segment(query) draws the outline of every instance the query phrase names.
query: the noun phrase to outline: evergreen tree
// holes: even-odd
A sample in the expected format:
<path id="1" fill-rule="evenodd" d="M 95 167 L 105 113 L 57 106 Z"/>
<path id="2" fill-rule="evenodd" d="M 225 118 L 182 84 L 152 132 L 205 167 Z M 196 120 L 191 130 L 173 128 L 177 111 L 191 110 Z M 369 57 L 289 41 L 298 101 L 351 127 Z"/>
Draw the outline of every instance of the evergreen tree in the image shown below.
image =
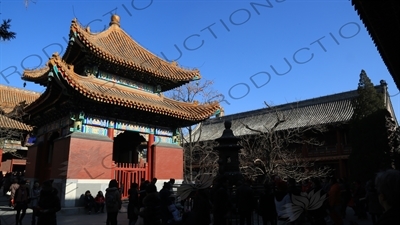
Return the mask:
<path id="1" fill-rule="evenodd" d="M 387 121 L 391 119 L 391 114 L 386 110 L 384 101 L 383 94 L 378 91 L 363 69 L 360 75 L 360 79 L 357 90 L 358 96 L 353 102 L 354 112 L 351 123 L 352 147 L 352 151 L 349 158 L 349 166 L 352 180 L 360 180 L 361 182 L 365 182 L 374 177 L 375 173 L 382 169 L 390 168 L 390 159 L 391 143 L 389 139 L 389 131 Z"/>
<path id="2" fill-rule="evenodd" d="M 359 96 L 353 102 L 354 109 L 353 120 L 360 120 L 372 114 L 381 109 L 384 109 L 385 107 L 382 94 L 378 92 L 368 76 L 363 69 L 360 74 L 360 77 L 357 91 Z"/>
<path id="3" fill-rule="evenodd" d="M 13 39 L 16 37 L 16 33 L 11 31 L 9 31 L 11 20 L 9 19 L 7 20 L 3 20 L 3 22 L 0 26 L 0 40 L 4 40 L 5 41 Z"/>

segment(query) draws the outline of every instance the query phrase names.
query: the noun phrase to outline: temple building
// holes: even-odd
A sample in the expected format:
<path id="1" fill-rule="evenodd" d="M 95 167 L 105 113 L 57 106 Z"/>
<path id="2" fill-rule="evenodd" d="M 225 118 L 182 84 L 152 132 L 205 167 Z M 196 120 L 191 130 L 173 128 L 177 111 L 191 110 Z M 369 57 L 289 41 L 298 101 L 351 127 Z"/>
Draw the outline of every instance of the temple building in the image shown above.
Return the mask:
<path id="1" fill-rule="evenodd" d="M 277 114 L 279 114 L 283 120 L 275 129 L 277 131 L 295 131 L 308 127 L 319 127 L 322 132 L 314 133 L 310 136 L 318 141 L 318 145 L 300 144 L 294 144 L 289 148 L 298 154 L 304 159 L 314 162 L 318 166 L 329 166 L 338 178 L 345 178 L 349 177 L 348 159 L 352 150 L 350 132 L 350 121 L 354 112 L 354 108 L 352 102 L 358 95 L 357 90 L 353 90 L 336 94 L 295 102 L 274 106 L 270 108 L 265 108 L 218 117 L 209 119 L 201 123 L 193 132 L 200 141 L 213 141 L 219 137 L 221 128 L 225 121 L 232 121 L 231 128 L 235 136 L 241 138 L 253 135 L 258 135 L 258 131 L 267 132 L 267 129 L 271 129 L 277 122 Z M 374 86 L 378 91 L 383 94 L 386 108 L 391 115 L 398 128 L 398 124 L 387 88 L 386 82 L 382 80 L 380 85 Z"/>
<path id="2" fill-rule="evenodd" d="M 220 108 L 219 102 L 201 105 L 197 102 L 189 103 L 180 102 L 163 96 L 164 92 L 201 78 L 199 70 L 182 68 L 175 62 L 167 62 L 142 47 L 121 28 L 119 15 L 112 15 L 109 28 L 97 33 L 91 32 L 89 27 L 82 27 L 75 18 L 70 27 L 69 43 L 62 57 L 55 52 L 43 68 L 24 71 L 22 79 L 47 87 L 45 92 L 35 101 L 25 108 L 27 123 L 36 128 L 36 143 L 29 148 L 26 177 L 33 180 L 43 181 L 49 179 L 54 179 L 54 186 L 58 188 L 63 207 L 77 206 L 79 197 L 87 190 L 97 191 L 106 189 L 110 179 L 117 179 L 125 197 L 132 182 L 140 183 L 142 179 L 157 178 L 159 186 L 172 177 L 178 181 L 183 179 L 183 151 L 178 142 L 179 135 L 178 128 L 193 125 L 212 117 Z"/>
<path id="3" fill-rule="evenodd" d="M 40 93 L 3 85 L 0 85 L 0 171 L 4 174 L 8 172 L 22 172 L 25 170 L 27 153 L 29 142 L 29 135 L 34 128 L 22 122 L 23 111 L 23 107 L 37 99 L 40 95 Z"/>

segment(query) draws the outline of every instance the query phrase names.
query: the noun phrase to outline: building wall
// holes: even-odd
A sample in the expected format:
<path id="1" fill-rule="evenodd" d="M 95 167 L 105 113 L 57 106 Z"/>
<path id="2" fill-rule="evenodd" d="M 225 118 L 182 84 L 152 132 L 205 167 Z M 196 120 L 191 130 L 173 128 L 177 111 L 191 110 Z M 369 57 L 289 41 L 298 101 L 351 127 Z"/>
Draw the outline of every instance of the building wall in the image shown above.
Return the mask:
<path id="1" fill-rule="evenodd" d="M 160 181 L 168 180 L 171 178 L 178 180 L 183 180 L 183 150 L 180 146 L 172 144 L 163 144 L 159 143 L 159 144 L 153 146 L 153 177 L 157 178 Z"/>
<path id="2" fill-rule="evenodd" d="M 25 177 L 28 178 L 35 178 L 36 164 L 36 160 L 38 148 L 38 145 L 33 145 L 28 148 L 27 159 Z"/>
<path id="3" fill-rule="evenodd" d="M 52 158 L 50 163 L 51 165 L 50 178 L 55 179 L 64 179 L 66 176 L 66 169 L 69 161 L 70 137 L 63 137 L 54 141 L 54 148 Z"/>
<path id="4" fill-rule="evenodd" d="M 113 142 L 109 138 L 105 136 L 96 135 L 85 135 L 84 137 L 76 136 L 72 136 L 70 142 L 70 146 L 69 151 L 67 173 L 67 179 L 111 179 L 112 154 L 113 148 Z M 94 139 L 98 136 L 99 136 L 99 139 Z"/>

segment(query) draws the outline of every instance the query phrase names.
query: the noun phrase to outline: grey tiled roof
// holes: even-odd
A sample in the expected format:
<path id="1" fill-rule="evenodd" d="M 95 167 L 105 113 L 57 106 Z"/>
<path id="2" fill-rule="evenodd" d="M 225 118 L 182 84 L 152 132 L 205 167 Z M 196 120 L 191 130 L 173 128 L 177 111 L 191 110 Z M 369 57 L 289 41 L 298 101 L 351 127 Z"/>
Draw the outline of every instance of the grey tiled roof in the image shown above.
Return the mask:
<path id="1" fill-rule="evenodd" d="M 8 130 L 8 129 L 12 130 L 27 131 L 32 131 L 33 128 L 32 127 L 21 122 L 10 118 L 4 115 L 1 115 L 0 113 L 0 129 L 4 129 L 4 131 Z"/>
<path id="2" fill-rule="evenodd" d="M 280 118 L 285 118 L 286 120 L 277 127 L 277 130 L 282 130 L 317 125 L 330 124 L 348 122 L 351 118 L 353 114 L 353 109 L 351 101 L 353 99 L 357 96 L 357 91 L 349 91 L 341 93 L 297 102 L 295 102 L 276 106 L 268 108 L 266 107 L 261 109 L 214 118 L 204 121 L 201 125 L 197 126 L 194 134 L 198 134 L 200 129 L 201 129 L 200 141 L 211 140 L 221 137 L 224 127 L 224 121 L 228 120 L 232 120 L 232 129 L 235 136 L 239 136 L 256 133 L 244 127 L 247 125 L 252 129 L 266 131 L 268 129 L 272 128 L 276 121 L 276 113 L 281 114 Z"/>

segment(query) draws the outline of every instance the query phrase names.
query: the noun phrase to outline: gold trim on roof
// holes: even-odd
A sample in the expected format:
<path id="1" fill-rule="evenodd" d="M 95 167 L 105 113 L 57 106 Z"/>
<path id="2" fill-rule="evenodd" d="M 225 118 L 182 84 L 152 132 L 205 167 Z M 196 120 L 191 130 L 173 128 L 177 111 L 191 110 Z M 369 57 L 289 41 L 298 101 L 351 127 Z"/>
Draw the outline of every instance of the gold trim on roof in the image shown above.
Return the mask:
<path id="1" fill-rule="evenodd" d="M 67 64 L 56 54 L 49 60 L 48 65 L 51 67 L 55 67 L 59 71 L 59 75 L 68 85 L 87 98 L 100 102 L 155 113 L 185 120 L 192 121 L 201 121 L 206 119 L 213 115 L 220 107 L 219 103 L 217 102 L 201 105 L 197 103 L 188 103 L 176 101 L 157 94 L 149 93 L 139 90 L 127 87 L 113 82 L 101 80 L 92 76 L 82 76 L 74 72 L 72 66 Z"/>

